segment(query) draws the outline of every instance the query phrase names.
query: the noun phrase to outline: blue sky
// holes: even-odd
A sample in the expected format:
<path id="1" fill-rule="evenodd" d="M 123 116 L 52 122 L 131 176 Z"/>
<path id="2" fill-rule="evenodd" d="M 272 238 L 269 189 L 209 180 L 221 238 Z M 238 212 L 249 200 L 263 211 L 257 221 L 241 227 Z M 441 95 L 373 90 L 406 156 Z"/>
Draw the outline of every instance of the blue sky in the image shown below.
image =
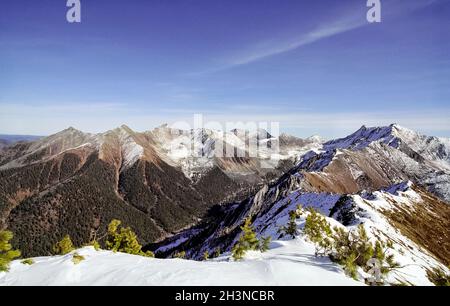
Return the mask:
<path id="1" fill-rule="evenodd" d="M 204 114 L 206 121 L 278 121 L 282 131 L 301 136 L 318 134 L 328 137 L 343 136 L 363 125 L 384 125 L 395 122 L 428 134 L 450 137 L 450 0 L 382 0 L 382 23 L 370 24 L 366 21 L 366 0 L 324 0 L 314 1 L 292 0 L 153 0 L 82 0 L 82 21 L 79 25 L 66 23 L 66 0 L 6 0 L 1 2 L 0 19 L 0 133 L 47 135 L 71 126 L 90 132 L 99 132 L 125 124 L 137 130 L 148 130 L 163 123 L 183 120 L 192 121 L 194 113 Z"/>

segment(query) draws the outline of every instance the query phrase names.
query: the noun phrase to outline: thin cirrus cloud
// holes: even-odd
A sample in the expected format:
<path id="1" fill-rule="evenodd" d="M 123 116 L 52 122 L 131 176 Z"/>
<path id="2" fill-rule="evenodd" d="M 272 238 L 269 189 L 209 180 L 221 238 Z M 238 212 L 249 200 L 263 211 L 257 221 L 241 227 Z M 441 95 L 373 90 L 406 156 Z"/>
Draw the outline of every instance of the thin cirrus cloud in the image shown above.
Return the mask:
<path id="1" fill-rule="evenodd" d="M 365 22 L 356 22 L 353 20 L 340 20 L 331 25 L 322 26 L 297 38 L 290 41 L 277 42 L 271 47 L 266 49 L 258 50 L 251 52 L 247 52 L 231 58 L 226 68 L 248 64 L 259 60 L 291 51 L 326 38 L 340 34 L 365 25 Z"/>
<path id="2" fill-rule="evenodd" d="M 281 40 L 274 39 L 270 41 L 262 42 L 258 42 L 237 54 L 231 56 L 225 60 L 226 64 L 216 70 L 224 70 L 238 66 L 249 64 L 255 62 L 274 56 L 286 53 L 319 41 L 328 38 L 354 30 L 365 26 L 369 24 L 365 16 L 357 15 L 349 13 L 345 16 L 332 22 L 320 25 L 308 32 L 300 34 L 292 38 Z M 390 3 L 389 10 L 383 11 L 383 16 L 391 18 L 403 14 L 407 14 L 419 9 L 426 7 L 439 2 L 449 1 L 447 0 L 397 0 Z"/>

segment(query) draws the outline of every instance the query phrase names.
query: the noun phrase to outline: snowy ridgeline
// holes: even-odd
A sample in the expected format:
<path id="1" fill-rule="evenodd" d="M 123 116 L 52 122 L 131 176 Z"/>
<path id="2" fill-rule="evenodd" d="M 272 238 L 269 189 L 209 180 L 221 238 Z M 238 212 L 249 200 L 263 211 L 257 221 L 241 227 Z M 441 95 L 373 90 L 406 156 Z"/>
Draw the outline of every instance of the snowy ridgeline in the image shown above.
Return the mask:
<path id="1" fill-rule="evenodd" d="M 90 246 L 75 251 L 85 258 L 78 263 L 73 262 L 73 252 L 62 256 L 40 257 L 33 259 L 33 264 L 29 265 L 17 260 L 12 262 L 10 272 L 0 272 L 0 285 L 184 285 L 188 286 L 199 285 L 324 285 L 364 285 L 364 281 L 356 281 L 346 275 L 340 266 L 330 261 L 329 257 L 315 257 L 315 244 L 306 240 L 302 233 L 294 239 L 288 238 L 278 239 L 277 229 L 288 222 L 288 214 L 300 201 L 307 206 L 313 206 L 323 213 L 329 213 L 331 207 L 337 200 L 336 196 L 324 194 L 301 194 L 293 192 L 289 197 L 273 206 L 272 210 L 256 220 L 253 225 L 259 236 L 270 236 L 274 238 L 267 252 L 249 251 L 242 261 L 237 262 L 231 259 L 228 252 L 217 258 L 204 261 L 197 261 L 181 259 L 158 259 L 101 250 L 97 251 Z M 357 195 L 351 197 L 358 206 L 361 214 L 356 216 L 355 225 L 347 226 L 349 230 L 361 221 L 370 236 L 381 233 L 395 242 L 391 252 L 402 267 L 389 274 L 388 283 L 405 282 L 416 285 L 432 285 L 426 275 L 426 268 L 441 266 L 435 259 L 392 227 L 375 209 L 386 208 L 394 202 L 412 206 L 414 202 L 420 202 L 420 197 L 407 183 L 394 186 L 388 190 L 374 193 L 369 200 Z M 344 227 L 337 220 L 327 217 L 326 220 L 333 226 Z M 304 216 L 296 221 L 300 234 L 305 222 Z M 279 211 L 280 206 L 285 206 L 284 210 Z M 317 206 L 312 203 L 322 203 Z"/>

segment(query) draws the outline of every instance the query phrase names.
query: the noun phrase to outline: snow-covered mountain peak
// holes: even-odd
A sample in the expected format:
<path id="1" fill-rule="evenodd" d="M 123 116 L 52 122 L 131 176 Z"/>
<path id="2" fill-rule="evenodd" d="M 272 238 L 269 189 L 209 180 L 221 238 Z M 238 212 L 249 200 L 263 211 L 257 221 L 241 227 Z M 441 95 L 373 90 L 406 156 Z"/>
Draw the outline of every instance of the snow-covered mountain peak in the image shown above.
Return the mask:
<path id="1" fill-rule="evenodd" d="M 367 127 L 363 125 L 362 127 L 352 134 L 346 137 L 330 141 L 325 143 L 323 147 L 327 150 L 340 149 L 346 149 L 359 150 L 363 149 L 373 142 L 381 142 L 394 147 L 398 146 L 397 138 L 393 133 L 394 125 L 382 127 Z"/>
<path id="2" fill-rule="evenodd" d="M 318 143 L 318 144 L 326 142 L 324 141 L 326 140 L 322 137 L 318 135 L 313 135 L 308 137 L 304 140 L 308 142 Z"/>

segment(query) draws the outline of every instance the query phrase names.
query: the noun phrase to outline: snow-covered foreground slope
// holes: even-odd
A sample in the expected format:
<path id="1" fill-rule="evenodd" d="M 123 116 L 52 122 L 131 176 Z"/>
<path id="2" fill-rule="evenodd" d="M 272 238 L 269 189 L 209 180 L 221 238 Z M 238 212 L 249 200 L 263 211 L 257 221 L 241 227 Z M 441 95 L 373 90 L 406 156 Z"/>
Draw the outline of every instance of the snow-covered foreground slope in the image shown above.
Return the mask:
<path id="1" fill-rule="evenodd" d="M 77 264 L 72 263 L 72 254 L 62 256 L 42 257 L 34 258 L 35 263 L 31 265 L 22 264 L 20 260 L 13 261 L 9 272 L 0 272 L 0 285 L 154 285 L 158 286 L 167 285 L 199 286 L 208 285 L 219 286 L 232 285 L 364 285 L 346 276 L 340 267 L 325 258 L 314 258 L 314 247 L 300 239 L 289 241 L 277 241 L 272 244 L 272 249 L 265 253 L 255 252 L 248 253 L 246 259 L 240 262 L 229 261 L 226 256 L 208 261 L 196 261 L 180 259 L 156 259 L 102 250 L 96 251 L 90 246 L 76 251 L 86 259 Z"/>
<path id="2" fill-rule="evenodd" d="M 448 261 L 449 209 L 448 205 L 410 182 L 404 182 L 376 192 L 363 192 L 356 194 L 341 195 L 329 193 L 304 192 L 299 188 L 280 196 L 274 203 L 272 195 L 282 194 L 281 189 L 265 190 L 264 195 L 259 194 L 252 200 L 231 206 L 223 210 L 219 224 L 210 224 L 187 231 L 176 237 L 168 244 L 164 244 L 154 250 L 171 253 L 176 250 L 186 250 L 189 257 L 200 258 L 205 250 L 212 254 L 216 248 L 229 251 L 237 240 L 241 232 L 239 228 L 244 218 L 252 217 L 254 230 L 259 237 L 271 237 L 276 242 L 271 245 L 280 247 L 269 250 L 278 257 L 289 256 L 296 258 L 307 258 L 314 263 L 325 259 L 315 258 L 312 244 L 304 241 L 303 230 L 308 212 L 304 212 L 301 218 L 297 219 L 298 237 L 292 240 L 288 237 L 281 238 L 279 229 L 288 224 L 290 212 L 296 210 L 299 204 L 305 209 L 313 208 L 322 214 L 330 225 L 356 232 L 358 225 L 362 225 L 373 243 L 377 240 L 391 246 L 386 250 L 387 254 L 394 256 L 394 261 L 400 265 L 385 277 L 385 284 L 434 285 L 428 280 L 427 272 L 436 267 L 443 269 L 446 273 L 450 272 L 446 266 Z M 358 278 L 361 282 L 371 277 L 360 268 Z M 201 241 L 197 246 L 194 241 Z"/>
<path id="3" fill-rule="evenodd" d="M 385 190 L 338 198 L 332 194 L 321 194 L 294 192 L 274 205 L 271 209 L 255 221 L 254 225 L 261 236 L 268 236 L 277 237 L 277 232 L 279 228 L 287 223 L 289 219 L 289 212 L 296 209 L 297 205 L 305 207 L 312 207 L 326 216 L 331 215 L 325 219 L 333 226 L 343 227 L 349 230 L 356 230 L 358 225 L 362 224 L 371 239 L 379 239 L 384 242 L 391 241 L 393 246 L 388 252 L 394 255 L 395 261 L 400 264 L 400 268 L 394 270 L 387 276 L 387 282 L 393 284 L 401 282 L 422 286 L 428 286 L 432 285 L 427 276 L 427 271 L 435 267 L 439 267 L 447 271 L 448 269 L 441 263 L 428 251 L 406 236 L 398 229 L 393 226 L 389 216 L 392 214 L 401 214 L 400 208 L 409 210 L 414 214 L 417 206 L 427 207 L 428 205 L 419 192 L 415 191 L 411 182 L 404 183 L 392 186 Z M 297 222 L 299 230 L 303 228 L 305 217 Z M 439 239 L 447 239 L 442 235 Z M 436 219 L 441 218 L 436 214 Z"/>

